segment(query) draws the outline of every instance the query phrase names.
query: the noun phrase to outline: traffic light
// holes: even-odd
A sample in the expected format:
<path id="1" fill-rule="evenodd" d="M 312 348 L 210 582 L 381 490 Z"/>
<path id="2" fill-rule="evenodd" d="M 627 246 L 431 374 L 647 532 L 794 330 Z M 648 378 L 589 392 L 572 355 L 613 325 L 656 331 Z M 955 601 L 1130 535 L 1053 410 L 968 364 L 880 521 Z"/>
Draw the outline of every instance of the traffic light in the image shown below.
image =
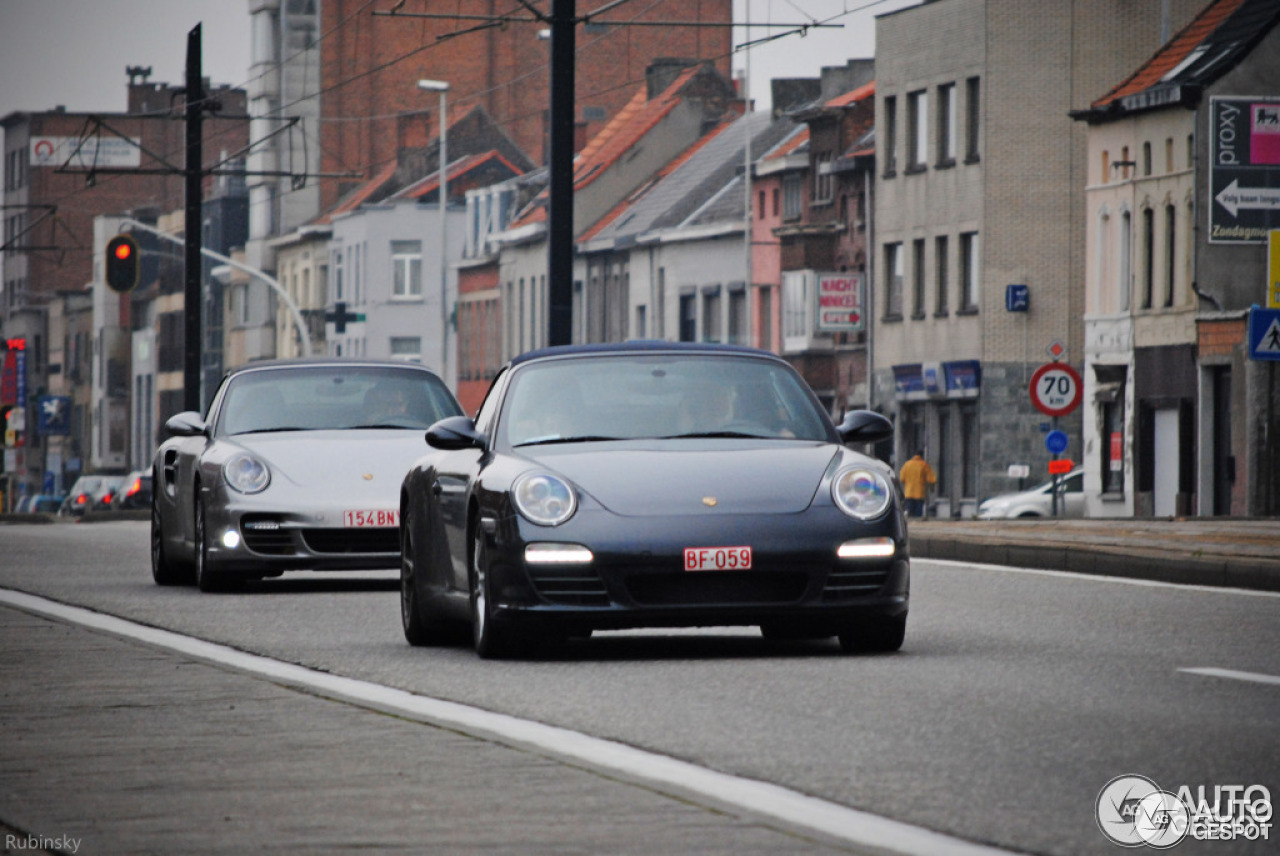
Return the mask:
<path id="1" fill-rule="evenodd" d="M 114 291 L 123 293 L 132 291 L 138 285 L 140 265 L 140 254 L 137 242 L 131 234 L 119 234 L 109 240 L 106 247 L 105 274 L 106 284 Z"/>

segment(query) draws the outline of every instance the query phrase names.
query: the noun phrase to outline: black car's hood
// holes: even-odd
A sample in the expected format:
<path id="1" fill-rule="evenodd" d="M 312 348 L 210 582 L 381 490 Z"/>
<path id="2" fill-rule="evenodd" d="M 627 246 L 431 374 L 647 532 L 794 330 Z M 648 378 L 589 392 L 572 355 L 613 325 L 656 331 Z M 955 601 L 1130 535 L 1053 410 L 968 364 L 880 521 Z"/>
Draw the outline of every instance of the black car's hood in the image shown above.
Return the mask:
<path id="1" fill-rule="evenodd" d="M 631 516 L 654 516 L 738 513 L 797 513 L 809 507 L 824 475 L 840 447 L 821 442 L 726 440 L 672 440 L 522 448 L 522 455 L 566 477 L 614 513 Z"/>

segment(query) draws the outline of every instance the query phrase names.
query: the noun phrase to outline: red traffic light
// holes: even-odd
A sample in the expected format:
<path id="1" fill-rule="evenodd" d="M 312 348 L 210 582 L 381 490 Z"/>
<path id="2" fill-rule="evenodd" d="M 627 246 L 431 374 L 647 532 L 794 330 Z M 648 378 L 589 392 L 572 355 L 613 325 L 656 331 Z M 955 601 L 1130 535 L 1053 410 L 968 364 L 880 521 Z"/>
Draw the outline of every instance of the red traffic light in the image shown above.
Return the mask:
<path id="1" fill-rule="evenodd" d="M 138 284 L 140 272 L 138 246 L 132 235 L 122 232 L 109 240 L 106 247 L 105 268 L 105 280 L 108 287 L 117 292 L 123 293 L 132 291 Z"/>

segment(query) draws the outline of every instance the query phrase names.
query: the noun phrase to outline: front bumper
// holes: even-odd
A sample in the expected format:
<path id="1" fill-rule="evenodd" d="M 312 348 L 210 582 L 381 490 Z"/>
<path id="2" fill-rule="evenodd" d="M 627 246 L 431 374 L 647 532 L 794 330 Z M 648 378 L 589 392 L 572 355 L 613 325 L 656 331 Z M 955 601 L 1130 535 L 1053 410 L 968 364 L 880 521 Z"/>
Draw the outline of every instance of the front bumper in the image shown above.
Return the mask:
<path id="1" fill-rule="evenodd" d="M 647 626 L 755 625 L 775 621 L 799 624 L 817 631 L 828 628 L 833 635 L 851 622 L 871 615 L 893 617 L 905 614 L 909 605 L 909 560 L 905 532 L 894 515 L 870 524 L 852 521 L 836 508 L 812 508 L 796 515 L 734 515 L 682 517 L 623 518 L 601 511 L 580 514 L 560 528 L 537 527 L 515 516 L 493 524 L 486 543 L 496 620 L 545 621 L 578 628 L 607 629 Z M 684 571 L 683 555 L 685 547 L 752 546 L 752 569 L 737 571 Z M 530 542 L 580 544 L 592 551 L 593 561 L 585 564 L 529 564 L 523 554 Z M 835 551 L 844 542 L 887 537 L 895 542 L 894 556 L 881 558 L 839 559 Z"/>
<path id="2" fill-rule="evenodd" d="M 342 509 L 316 507 L 303 511 L 279 511 L 256 506 L 230 505 L 219 509 L 209 508 L 206 513 L 207 559 L 211 568 L 219 572 L 251 574 L 271 574 L 291 570 L 377 570 L 398 568 L 400 563 L 398 528 L 394 526 L 374 527 L 344 527 Z M 234 546 L 228 545 L 225 535 L 233 531 Z"/>

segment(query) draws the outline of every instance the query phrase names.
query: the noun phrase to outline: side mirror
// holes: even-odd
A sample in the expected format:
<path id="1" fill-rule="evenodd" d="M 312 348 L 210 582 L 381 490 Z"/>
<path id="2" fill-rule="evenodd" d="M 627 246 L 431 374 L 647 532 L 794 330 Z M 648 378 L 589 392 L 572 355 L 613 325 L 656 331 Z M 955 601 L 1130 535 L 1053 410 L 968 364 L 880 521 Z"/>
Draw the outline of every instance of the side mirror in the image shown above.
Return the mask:
<path id="1" fill-rule="evenodd" d="M 196 411 L 186 411 L 176 414 L 165 422 L 165 429 L 171 436 L 190 437 L 207 435 L 208 426 Z"/>
<path id="2" fill-rule="evenodd" d="M 877 442 L 893 435 L 893 424 L 885 417 L 872 411 L 864 410 L 855 410 L 847 413 L 838 429 L 839 434 L 845 443 L 856 443 Z"/>
<path id="3" fill-rule="evenodd" d="M 431 447 L 443 450 L 484 449 L 487 439 L 484 434 L 476 430 L 473 420 L 465 416 L 453 416 L 440 420 L 430 426 L 425 435 L 426 441 Z"/>

